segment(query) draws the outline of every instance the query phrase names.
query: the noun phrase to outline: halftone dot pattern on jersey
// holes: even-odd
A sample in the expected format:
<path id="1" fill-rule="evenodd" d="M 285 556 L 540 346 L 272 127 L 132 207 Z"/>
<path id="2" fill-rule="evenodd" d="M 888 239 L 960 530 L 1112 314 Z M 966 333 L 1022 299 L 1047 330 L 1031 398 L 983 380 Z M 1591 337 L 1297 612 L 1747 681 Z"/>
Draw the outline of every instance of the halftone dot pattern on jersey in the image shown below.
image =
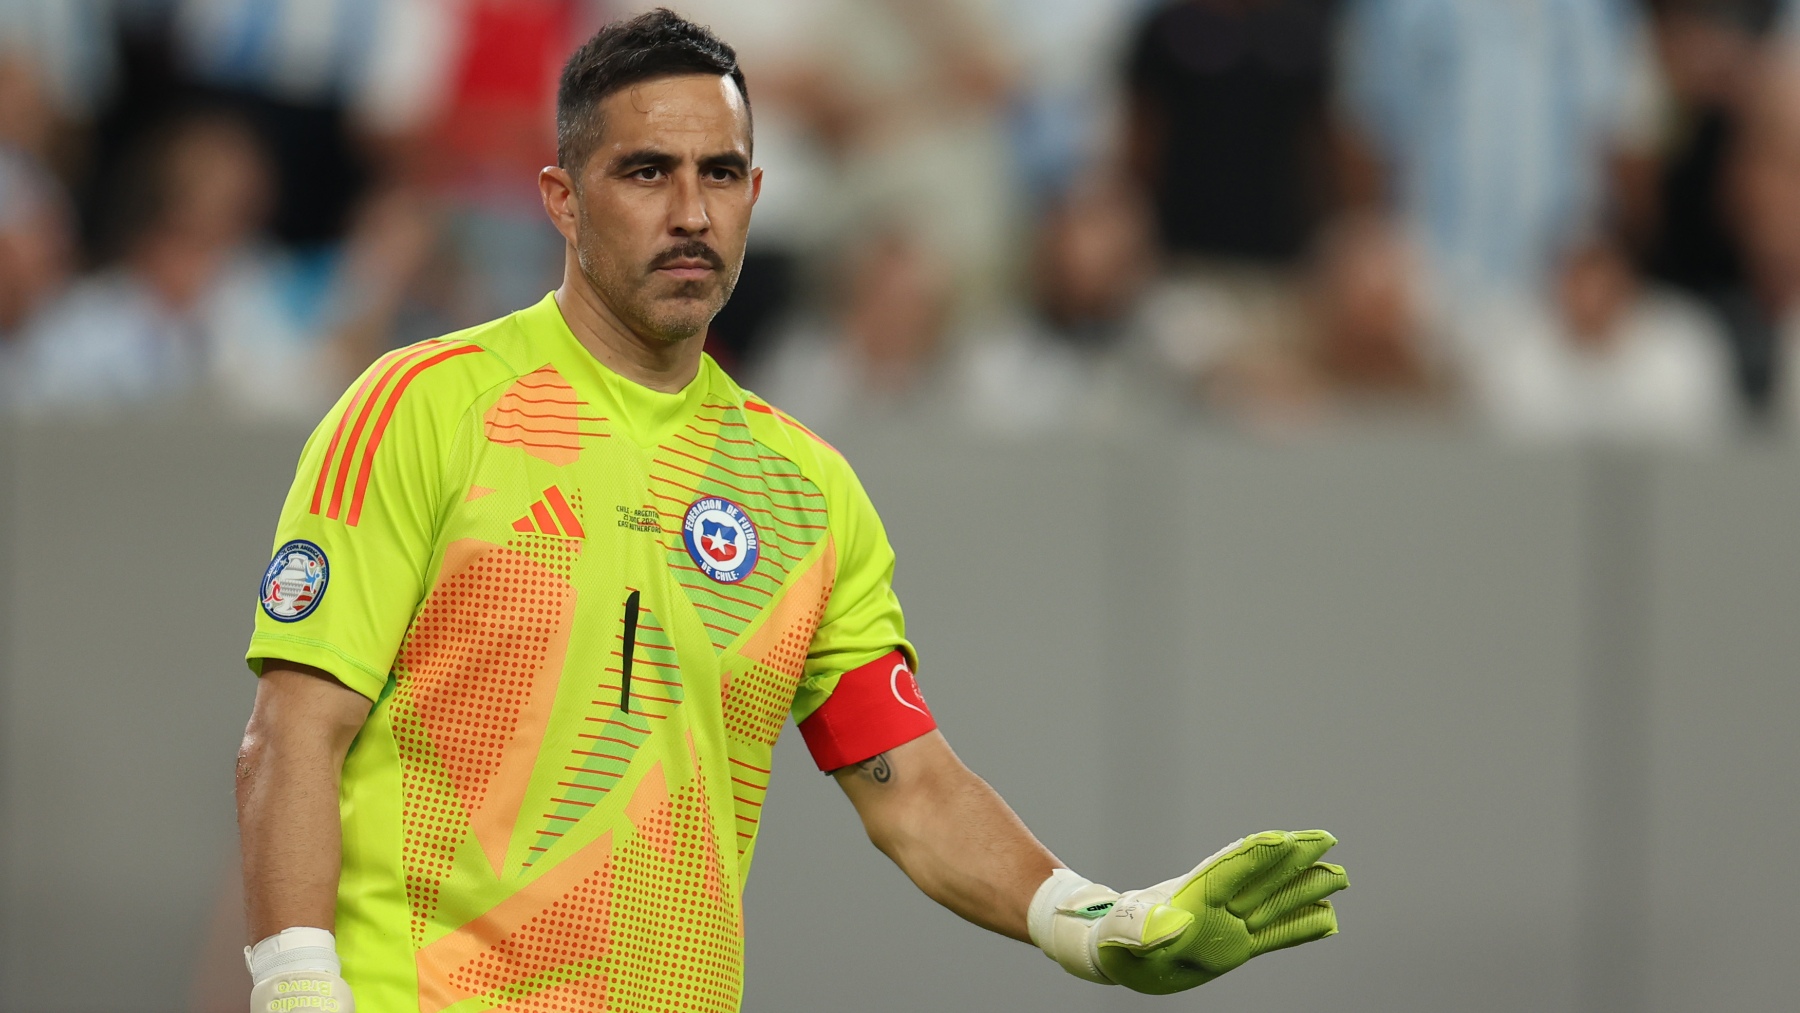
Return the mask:
<path id="1" fill-rule="evenodd" d="M 438 906 L 441 885 L 450 875 L 459 847 L 482 816 L 515 735 L 536 740 L 542 729 L 520 729 L 521 716 L 552 699 L 560 672 L 562 643 L 573 611 L 574 591 L 565 578 L 520 552 L 494 545 L 453 543 L 438 582 L 420 610 L 396 658 L 392 722 L 402 770 L 402 853 L 415 945 L 421 942 Z M 495 813 L 487 850 L 503 853 L 516 811 Z M 505 797 L 516 800 L 530 774 L 531 756 L 522 756 L 519 769 L 508 770 Z M 534 693 L 542 695 L 533 709 Z"/>
<path id="2" fill-rule="evenodd" d="M 703 774 L 696 772 L 696 783 L 677 793 L 653 819 L 667 821 L 666 838 L 673 848 L 668 858 L 642 833 L 617 853 L 617 862 L 609 991 L 614 1009 L 659 1013 L 736 1012 L 741 990 L 742 940 L 735 891 L 725 889 Z"/>
<path id="3" fill-rule="evenodd" d="M 801 679 L 812 640 L 828 603 L 835 574 L 834 555 L 829 544 L 773 608 L 764 622 L 739 652 L 750 662 L 748 671 L 734 674 L 724 688 L 723 708 L 727 733 L 733 737 L 771 747 L 776 743 Z"/>
<path id="4" fill-rule="evenodd" d="M 525 925 L 505 936 L 474 960 L 448 975 L 449 983 L 466 994 L 483 995 L 521 1013 L 581 1013 L 609 1009 L 604 963 L 612 949 L 613 878 L 610 863 L 590 872 L 578 885 L 542 910 Z"/>
<path id="5" fill-rule="evenodd" d="M 828 538 L 820 552 L 809 562 L 740 652 L 750 666 L 744 672 L 727 671 L 722 703 L 730 759 L 736 839 L 740 857 L 747 853 L 755 839 L 767 791 L 772 750 L 780 735 L 801 679 L 810 645 L 830 597 L 836 573 L 835 545 Z"/>
<path id="6" fill-rule="evenodd" d="M 585 441 L 610 438 L 607 418 L 598 414 L 553 366 L 547 365 L 515 381 L 484 416 L 484 433 L 490 442 L 519 448 L 528 454 L 553 465 L 564 466 L 578 461 Z"/>
<path id="7" fill-rule="evenodd" d="M 696 766 L 694 781 L 672 795 L 660 774 L 642 781 L 632 802 L 631 838 L 620 847 L 604 836 L 496 909 L 490 930 L 502 933 L 494 943 L 470 953 L 471 927 L 459 929 L 420 955 L 422 1008 L 432 1012 L 475 994 L 516 1013 L 589 1013 L 606 1009 L 643 1013 L 726 1013 L 737 1010 L 741 986 L 742 928 L 736 893 L 723 877 L 704 773 Z"/>
<path id="8" fill-rule="evenodd" d="M 755 440 L 738 406 L 711 399 L 697 411 L 692 421 L 655 449 L 650 473 L 652 494 L 665 523 L 664 536 L 672 570 L 703 621 L 714 649 L 722 652 L 735 641 L 780 592 L 793 569 L 828 530 L 824 495 L 790 460 Z M 754 572 L 734 585 L 712 581 L 694 563 L 685 546 L 680 527 L 690 505 L 698 499 L 713 496 L 731 500 L 743 508 L 758 529 L 760 555 Z"/>

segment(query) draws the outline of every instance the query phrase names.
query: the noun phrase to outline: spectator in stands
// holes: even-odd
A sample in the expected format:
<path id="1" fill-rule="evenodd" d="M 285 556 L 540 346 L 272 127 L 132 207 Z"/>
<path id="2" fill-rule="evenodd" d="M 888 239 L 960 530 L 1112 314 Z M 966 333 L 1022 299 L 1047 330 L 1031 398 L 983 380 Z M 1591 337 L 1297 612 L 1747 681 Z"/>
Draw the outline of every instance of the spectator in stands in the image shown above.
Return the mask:
<path id="1" fill-rule="evenodd" d="M 1600 235 L 1576 245 L 1564 259 L 1552 298 L 1504 298 L 1469 316 L 1464 325 L 1475 330 L 1470 346 L 1482 350 L 1471 359 L 1470 377 L 1477 407 L 1487 425 L 1502 436 L 1528 442 L 1603 442 L 1660 446 L 1707 447 L 1728 438 L 1738 417 L 1722 327 L 1704 305 L 1670 290 L 1648 286 L 1637 276 L 1618 238 Z"/>
<path id="2" fill-rule="evenodd" d="M 74 122 L 89 120 L 114 83 L 117 70 L 113 47 L 115 38 L 111 21 L 119 0 L 0 0 L 0 59 L 27 57 L 48 111 L 59 120 Z"/>
<path id="3" fill-rule="evenodd" d="M 1030 302 L 1023 312 L 1005 316 L 954 354 L 953 368 L 966 420 L 982 430 L 1013 434 L 1100 428 L 1155 411 L 1169 399 L 1167 385 L 1158 382 L 1145 353 L 1140 298 L 1153 273 L 1155 258 L 1151 214 L 1134 188 L 1097 180 L 1074 187 L 1051 204 L 1039 224 L 1031 268 Z"/>
<path id="4" fill-rule="evenodd" d="M 186 116 L 152 137 L 120 175 L 128 184 L 116 193 L 117 265 L 81 282 L 37 317 L 24 338 L 14 377 L 14 401 L 29 411 L 95 411 L 196 397 L 218 397 L 260 413 L 318 413 L 381 347 L 401 292 L 416 273 L 429 239 L 406 208 L 377 204 L 341 255 L 327 259 L 298 259 L 260 241 L 271 202 L 270 168 L 254 135 L 239 121 L 217 113 Z"/>
<path id="5" fill-rule="evenodd" d="M 361 0 L 327 3 L 310 0 L 161 0 L 171 10 L 176 66 L 213 101 L 227 103 L 245 117 L 269 147 L 275 184 L 269 228 L 284 243 L 301 246 L 340 240 L 367 188 L 390 181 L 389 168 L 374 157 L 398 137 L 418 133 L 441 107 L 448 85 L 455 26 L 452 14 L 469 5 L 428 0 Z"/>
<path id="6" fill-rule="evenodd" d="M 1345 173 L 1365 200 L 1383 200 L 1421 235 L 1440 290 L 1453 302 L 1484 299 L 1490 290 L 1540 291 L 1576 227 L 1600 214 L 1603 194 L 1640 194 L 1657 142 L 1662 88 L 1646 36 L 1631 0 L 1510 0 L 1504 3 L 1472 3 L 1465 0 L 1356 0 L 1348 10 L 1340 91 L 1349 157 Z"/>
<path id="7" fill-rule="evenodd" d="M 1303 323 L 1295 341 L 1285 345 L 1246 346 L 1226 355 L 1204 376 L 1205 390 L 1212 408 L 1252 431 L 1281 435 L 1351 420 L 1427 420 L 1445 415 L 1454 405 L 1452 385 L 1421 281 L 1417 251 L 1400 230 L 1378 212 L 1348 213 L 1322 229 L 1308 259 L 1301 296 L 1295 303 Z"/>
<path id="8" fill-rule="evenodd" d="M 1331 201 L 1326 112 L 1336 0 L 1181 0 L 1156 7 L 1137 31 L 1126 67 L 1126 167 L 1151 195 L 1160 243 L 1173 268 L 1168 284 L 1153 298 L 1171 353 L 1198 372 L 1218 355 L 1243 356 L 1253 348 L 1291 346 L 1305 325 L 1296 307 L 1303 285 L 1299 263 Z"/>
<path id="9" fill-rule="evenodd" d="M 815 208 L 831 238 L 859 234 L 870 220 L 902 220 L 927 259 L 948 266 L 957 316 L 966 318 L 1009 294 L 1019 262 L 1017 237 L 1023 191 L 1011 165 L 1005 125 L 1015 86 L 1015 60 L 985 0 L 832 0 L 818 5 L 820 46 L 830 58 L 825 69 L 840 98 L 835 148 L 841 182 Z M 833 258 L 846 254 L 840 241 L 828 244 L 823 255 Z"/>
<path id="10" fill-rule="evenodd" d="M 943 352 L 950 326 L 953 291 L 951 272 L 929 247 L 898 226 L 875 231 L 871 239 L 850 253 L 838 287 L 839 301 L 824 320 L 797 320 L 778 338 L 749 385 L 809 426 L 827 434 L 847 418 L 918 418 L 930 411 L 941 411 L 947 395 Z"/>
<path id="11" fill-rule="evenodd" d="M 14 151 L 0 147 L 0 348 L 9 347 L 35 313 L 60 292 L 68 278 L 73 262 L 74 232 L 67 202 L 56 181 L 36 163 Z"/>
<path id="12" fill-rule="evenodd" d="M 1759 57 L 1780 6 L 1777 0 L 1654 0 L 1652 21 L 1670 93 L 1674 125 L 1657 183 L 1655 225 L 1644 259 L 1650 274 L 1710 302 L 1724 317 L 1736 356 L 1739 391 L 1758 415 L 1768 408 L 1774 381 L 1766 329 L 1748 293 L 1746 269 L 1738 238 L 1727 218 L 1725 199 L 1727 164 L 1743 111 L 1754 90 Z"/>
<path id="13" fill-rule="evenodd" d="M 1324 230 L 1314 254 L 1309 288 L 1310 342 L 1306 353 L 1335 410 L 1342 412 L 1416 413 L 1444 409 L 1451 392 L 1439 341 L 1433 339 L 1432 319 L 1420 281 L 1418 254 L 1404 234 L 1382 216 L 1364 213 L 1345 216 Z"/>
<path id="14" fill-rule="evenodd" d="M 74 264 L 74 224 L 66 192 L 44 163 L 54 122 L 48 97 L 33 69 L 15 54 L 0 54 L 0 372 L 4 372 L 17 338 L 34 315 L 62 289 Z"/>
<path id="15" fill-rule="evenodd" d="M 998 12 L 999 24 L 1018 60 L 1018 85 L 1010 117 L 1013 163 L 1027 190 L 1034 211 L 1053 204 L 1092 175 L 1110 168 L 1122 125 L 1124 85 L 1119 73 L 1133 32 L 1139 29 L 1144 9 L 1162 0 L 989 0 Z"/>
<path id="16" fill-rule="evenodd" d="M 1180 0 L 1155 9 L 1137 31 L 1127 69 L 1128 157 L 1131 169 L 1151 193 L 1163 250 L 1175 256 L 1276 266 L 1298 262 L 1326 208 L 1326 104 L 1334 4 L 1328 0 Z"/>
<path id="17" fill-rule="evenodd" d="M 539 169 L 556 161 L 554 106 L 558 76 L 568 53 L 598 25 L 587 0 L 465 0 L 456 4 L 434 5 L 448 19 L 447 38 L 439 63 L 440 95 L 424 125 L 417 164 L 409 175 L 424 182 L 444 212 L 450 256 L 461 269 L 461 283 L 471 316 L 461 326 L 489 319 L 536 301 L 559 282 L 564 244 L 545 219 L 536 182 Z"/>
<path id="18" fill-rule="evenodd" d="M 1759 46 L 1776 13 L 1777 0 L 1651 0 L 1652 24 L 1677 128 L 1671 132 L 1662 168 L 1657 233 L 1647 259 L 1651 271 L 1661 278 L 1705 297 L 1742 282 L 1742 264 L 1722 217 L 1720 176 L 1736 118 L 1752 87 Z"/>
<path id="19" fill-rule="evenodd" d="M 1763 58 L 1756 74 L 1742 125 L 1726 169 L 1728 214 L 1746 260 L 1748 281 L 1733 300 L 1737 321 L 1748 339 L 1739 346 L 1741 355 L 1770 374 L 1780 425 L 1788 429 L 1800 424 L 1800 39 L 1782 41 Z"/>

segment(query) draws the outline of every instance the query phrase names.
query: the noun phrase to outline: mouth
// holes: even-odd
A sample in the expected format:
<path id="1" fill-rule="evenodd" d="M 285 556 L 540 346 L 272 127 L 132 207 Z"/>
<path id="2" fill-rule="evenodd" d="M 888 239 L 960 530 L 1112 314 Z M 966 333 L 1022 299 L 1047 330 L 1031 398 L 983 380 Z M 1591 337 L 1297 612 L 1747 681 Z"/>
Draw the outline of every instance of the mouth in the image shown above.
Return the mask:
<path id="1" fill-rule="evenodd" d="M 679 283 L 688 283 L 706 280 L 721 271 L 724 265 L 718 254 L 705 244 L 695 240 L 690 240 L 665 250 L 652 261 L 653 273 Z"/>
<path id="2" fill-rule="evenodd" d="M 684 258 L 671 261 L 658 267 L 657 273 L 676 280 L 699 280 L 714 274 L 715 268 L 705 260 Z"/>

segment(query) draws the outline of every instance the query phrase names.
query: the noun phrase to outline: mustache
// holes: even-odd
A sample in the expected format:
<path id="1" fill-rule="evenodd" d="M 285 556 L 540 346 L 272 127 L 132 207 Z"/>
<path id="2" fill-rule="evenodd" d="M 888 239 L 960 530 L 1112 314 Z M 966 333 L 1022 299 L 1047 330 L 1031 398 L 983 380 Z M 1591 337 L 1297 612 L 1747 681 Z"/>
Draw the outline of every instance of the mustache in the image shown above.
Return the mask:
<path id="1" fill-rule="evenodd" d="M 699 240 L 690 240 L 666 250 L 656 256 L 650 263 L 650 271 L 656 271 L 678 260 L 701 260 L 714 270 L 722 272 L 725 265 L 722 257 L 713 249 Z"/>

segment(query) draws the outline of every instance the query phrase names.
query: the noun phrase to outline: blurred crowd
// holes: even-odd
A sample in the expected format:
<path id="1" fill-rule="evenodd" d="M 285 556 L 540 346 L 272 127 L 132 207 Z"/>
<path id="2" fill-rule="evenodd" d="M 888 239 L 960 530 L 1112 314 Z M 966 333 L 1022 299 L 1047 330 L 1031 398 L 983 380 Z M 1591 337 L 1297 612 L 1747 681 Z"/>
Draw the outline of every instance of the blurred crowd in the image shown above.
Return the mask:
<path id="1" fill-rule="evenodd" d="M 870 415 L 1006 434 L 1094 430 L 1184 417 L 1276 436 L 1388 421 L 1476 429 L 1524 442 L 1602 441 L 1704 448 L 1800 428 L 1800 8 L 1790 0 L 674 0 L 670 5 L 735 45 L 748 75 L 765 186 L 738 290 L 707 336 L 709 351 L 748 385 L 823 432 Z M 600 23 L 651 6 L 624 0 L 0 0 L 0 395 L 12 413 L 94 415 L 190 401 L 217 412 L 314 417 L 382 351 L 522 308 L 558 284 L 563 249 L 538 206 L 536 170 L 554 159 L 553 94 L 562 59 Z"/>

